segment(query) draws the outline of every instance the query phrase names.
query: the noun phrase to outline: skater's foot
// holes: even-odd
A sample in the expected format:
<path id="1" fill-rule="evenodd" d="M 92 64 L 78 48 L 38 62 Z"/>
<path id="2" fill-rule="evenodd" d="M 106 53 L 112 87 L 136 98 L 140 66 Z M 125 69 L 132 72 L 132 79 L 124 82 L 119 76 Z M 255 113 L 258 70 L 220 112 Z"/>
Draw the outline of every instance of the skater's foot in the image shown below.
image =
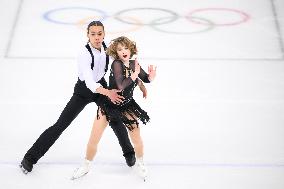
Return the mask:
<path id="1" fill-rule="evenodd" d="M 71 180 L 74 180 L 79 178 L 85 175 L 89 172 L 90 168 L 91 161 L 87 160 L 85 160 L 81 166 L 75 170 L 71 178 Z"/>
<path id="2" fill-rule="evenodd" d="M 147 170 L 143 161 L 143 160 L 142 156 L 141 158 L 137 158 L 137 161 L 134 167 L 135 172 L 144 180 L 145 183 L 146 180 L 148 171 Z"/>
<path id="3" fill-rule="evenodd" d="M 125 154 L 125 159 L 128 166 L 131 167 L 134 165 L 135 165 L 136 159 L 135 154 L 127 154 L 126 156 Z"/>
<path id="4" fill-rule="evenodd" d="M 32 171 L 33 167 L 33 164 L 26 159 L 24 158 L 21 162 L 21 164 L 19 165 L 22 170 L 24 174 L 28 174 L 27 173 Z"/>

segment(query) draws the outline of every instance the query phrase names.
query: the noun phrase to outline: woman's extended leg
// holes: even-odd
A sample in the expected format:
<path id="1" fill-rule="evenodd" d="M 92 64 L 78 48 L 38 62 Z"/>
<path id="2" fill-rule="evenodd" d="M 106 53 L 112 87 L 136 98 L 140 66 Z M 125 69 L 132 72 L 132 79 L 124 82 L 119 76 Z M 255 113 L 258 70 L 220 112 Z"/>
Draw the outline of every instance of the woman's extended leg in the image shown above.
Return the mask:
<path id="1" fill-rule="evenodd" d="M 140 128 L 136 125 L 134 129 L 131 131 L 129 131 L 129 134 L 132 142 L 134 146 L 136 156 L 138 157 L 136 158 L 140 158 L 143 157 L 144 153 L 143 145 L 143 141 L 140 134 Z"/>
<path id="2" fill-rule="evenodd" d="M 92 131 L 91 132 L 87 146 L 86 154 L 85 159 L 83 163 L 80 167 L 75 170 L 71 179 L 76 179 L 85 175 L 89 172 L 91 166 L 91 162 L 96 154 L 97 150 L 98 144 L 107 125 L 108 123 L 105 116 L 102 115 L 100 111 L 98 111 L 99 113 L 99 118 L 96 117 L 93 123 Z"/>
<path id="3" fill-rule="evenodd" d="M 144 153 L 144 149 L 143 142 L 140 132 L 140 127 L 137 126 L 139 125 L 134 124 L 132 125 L 131 125 L 134 129 L 130 131 L 129 132 L 130 137 L 132 142 L 133 143 L 136 156 L 137 157 L 135 167 L 136 171 L 139 175 L 140 176 L 145 180 L 147 176 L 147 170 L 144 164 L 143 157 Z M 128 119 L 135 119 L 135 117 L 128 115 Z"/>
<path id="4" fill-rule="evenodd" d="M 93 123 L 92 131 L 91 132 L 87 146 L 86 154 L 85 158 L 90 161 L 92 161 L 95 155 L 96 155 L 98 144 L 106 127 L 108 124 L 108 123 L 105 116 L 102 115 L 100 111 L 99 112 L 99 119 L 97 119 L 97 115 Z"/>

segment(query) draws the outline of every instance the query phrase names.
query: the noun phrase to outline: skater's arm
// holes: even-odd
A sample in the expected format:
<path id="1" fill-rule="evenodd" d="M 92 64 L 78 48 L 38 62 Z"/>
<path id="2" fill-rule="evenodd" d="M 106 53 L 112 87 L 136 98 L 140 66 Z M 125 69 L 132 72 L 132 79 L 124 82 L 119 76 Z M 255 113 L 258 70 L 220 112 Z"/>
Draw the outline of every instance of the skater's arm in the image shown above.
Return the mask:
<path id="1" fill-rule="evenodd" d="M 144 71 L 142 67 L 140 67 L 140 74 L 139 72 L 138 76 L 142 81 L 146 83 L 150 83 L 149 74 L 148 74 Z"/>
<path id="2" fill-rule="evenodd" d="M 118 95 L 118 91 L 119 92 L 122 90 L 113 89 L 109 90 L 102 87 L 99 87 L 96 91 L 96 92 L 101 94 L 107 96 L 111 101 L 112 102 L 116 104 L 117 103 L 119 103 L 123 102 L 124 98 L 123 96 Z"/>
<path id="3" fill-rule="evenodd" d="M 88 88 L 94 93 L 98 93 L 106 96 L 114 103 L 119 103 L 123 101 L 124 97 L 121 96 L 116 93 L 120 91 L 115 89 L 109 90 L 107 89 L 102 86 L 101 85 L 100 83 L 96 83 L 93 78 L 93 71 L 91 68 L 90 63 L 92 60 L 90 54 L 87 52 L 86 54 L 82 53 L 82 54 L 78 56 L 78 60 L 79 70 L 83 76 L 87 87 Z"/>
<path id="4" fill-rule="evenodd" d="M 135 61 L 131 61 L 131 64 L 130 64 L 132 68 L 132 70 L 135 70 L 135 65 L 139 65 L 140 69 L 140 71 L 138 75 L 139 78 L 145 83 L 150 83 L 155 77 L 155 75 L 153 73 L 153 67 L 152 65 L 148 67 L 148 72 L 152 74 L 147 74 L 144 70 L 139 64 L 136 58 Z M 151 70 L 150 68 L 151 66 Z"/>
<path id="5" fill-rule="evenodd" d="M 98 88 L 102 87 L 100 83 L 96 83 L 93 78 L 93 70 L 91 68 L 90 61 L 91 63 L 92 59 L 89 53 L 87 52 L 81 52 L 83 53 L 79 54 L 78 59 L 79 72 L 82 74 L 86 84 L 87 88 L 88 88 L 94 93 L 96 93 Z"/>
<path id="6" fill-rule="evenodd" d="M 143 94 L 143 98 L 147 98 L 147 90 L 143 83 L 139 78 L 138 80 L 138 84 L 139 88 Z"/>

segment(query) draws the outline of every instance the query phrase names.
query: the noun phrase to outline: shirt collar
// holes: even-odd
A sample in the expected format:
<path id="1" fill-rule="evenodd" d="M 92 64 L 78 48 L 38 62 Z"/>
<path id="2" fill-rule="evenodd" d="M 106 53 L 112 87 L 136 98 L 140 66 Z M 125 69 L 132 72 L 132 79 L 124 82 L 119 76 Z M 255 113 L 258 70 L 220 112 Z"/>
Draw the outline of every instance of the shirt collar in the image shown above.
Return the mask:
<path id="1" fill-rule="evenodd" d="M 93 47 L 92 46 L 90 42 L 88 42 L 89 45 L 92 51 L 100 54 L 103 53 L 104 53 L 104 49 L 102 45 L 101 50 L 100 52 L 98 49 L 97 49 Z"/>

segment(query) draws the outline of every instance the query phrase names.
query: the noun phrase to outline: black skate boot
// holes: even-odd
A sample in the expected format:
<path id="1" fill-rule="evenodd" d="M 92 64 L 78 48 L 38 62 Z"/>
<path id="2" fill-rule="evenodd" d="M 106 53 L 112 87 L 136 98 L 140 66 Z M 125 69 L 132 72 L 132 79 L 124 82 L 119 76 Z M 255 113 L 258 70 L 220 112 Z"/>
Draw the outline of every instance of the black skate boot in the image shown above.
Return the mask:
<path id="1" fill-rule="evenodd" d="M 135 154 L 127 154 L 126 156 L 125 154 L 125 159 L 128 166 L 131 167 L 135 164 L 136 160 Z"/>
<path id="2" fill-rule="evenodd" d="M 20 167 L 25 175 L 26 173 L 27 175 L 27 173 L 32 171 L 33 167 L 33 164 L 28 161 L 28 160 L 24 158 L 21 163 L 20 166 Z"/>

